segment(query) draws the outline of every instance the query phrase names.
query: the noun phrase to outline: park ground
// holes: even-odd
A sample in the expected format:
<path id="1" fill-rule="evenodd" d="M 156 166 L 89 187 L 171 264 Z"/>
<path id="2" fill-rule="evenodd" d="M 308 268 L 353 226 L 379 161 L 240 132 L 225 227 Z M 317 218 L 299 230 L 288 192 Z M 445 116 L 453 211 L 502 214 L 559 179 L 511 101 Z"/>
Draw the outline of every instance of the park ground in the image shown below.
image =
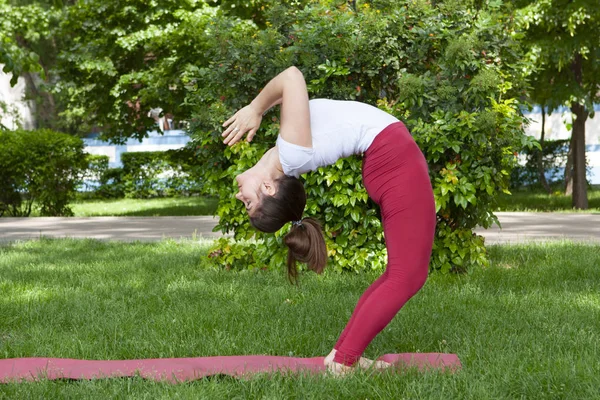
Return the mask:
<path id="1" fill-rule="evenodd" d="M 167 240 L 156 243 L 126 243 L 68 239 L 54 240 L 44 239 L 0 246 L 0 358 L 39 356 L 91 359 L 123 359 L 258 354 L 310 357 L 327 355 L 363 290 L 374 280 L 377 274 L 303 274 L 299 288 L 288 284 L 282 271 L 213 269 L 206 257 L 209 242 Z M 341 380 L 321 376 L 258 376 L 248 381 L 219 376 L 179 385 L 152 382 L 137 378 L 84 381 L 48 381 L 0 385 L 1 398 L 324 398 L 425 398 L 429 399 L 600 398 L 600 317 L 600 253 L 597 246 L 559 242 L 548 244 L 490 246 L 491 265 L 464 275 L 433 274 L 424 287 L 367 349 L 366 357 L 395 352 L 455 352 L 462 360 L 463 370 L 454 374 L 408 371 L 404 373 L 359 373 Z"/>
<path id="2" fill-rule="evenodd" d="M 326 355 L 342 330 L 360 294 L 378 275 L 374 272 L 362 274 L 303 274 L 299 288 L 287 283 L 283 271 L 245 270 L 242 265 L 226 271 L 211 265 L 207 256 L 210 240 L 164 240 L 152 243 L 103 241 L 88 239 L 44 239 L 0 244 L 0 358 L 41 356 L 88 359 L 126 359 L 258 354 L 309 357 Z M 432 274 L 425 286 L 371 344 L 364 355 L 373 358 L 386 353 L 417 352 L 456 352 L 464 367 L 456 373 L 405 371 L 401 373 L 360 372 L 339 380 L 324 376 L 259 375 L 246 381 L 219 375 L 178 385 L 148 381 L 138 377 L 84 381 L 46 381 L 0 385 L 0 398 L 324 398 L 425 398 L 429 399 L 600 398 L 600 268 L 600 246 L 563 240 L 554 242 L 488 246 L 491 265 L 465 274 Z M 136 216 L 210 214 L 216 203 L 214 199 L 184 198 L 179 199 L 87 201 L 74 204 L 75 214 Z M 537 210 L 548 200 L 544 196 L 516 193 L 511 206 Z M 590 205 L 595 206 L 597 192 L 591 192 Z M 560 200 L 552 207 L 568 209 Z"/>

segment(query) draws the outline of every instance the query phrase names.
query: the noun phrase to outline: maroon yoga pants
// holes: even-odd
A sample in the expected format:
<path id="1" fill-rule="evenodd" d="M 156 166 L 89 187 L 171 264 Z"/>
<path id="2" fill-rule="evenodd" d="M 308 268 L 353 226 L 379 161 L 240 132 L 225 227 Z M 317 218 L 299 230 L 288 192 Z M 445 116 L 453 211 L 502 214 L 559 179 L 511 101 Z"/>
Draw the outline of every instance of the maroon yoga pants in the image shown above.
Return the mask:
<path id="1" fill-rule="evenodd" d="M 349 321 L 334 348 L 337 350 L 334 361 L 350 366 L 357 362 L 368 345 L 379 332 L 384 329 L 402 307 L 424 284 L 427 278 L 436 222 L 435 203 L 425 158 L 403 123 L 397 122 L 386 127 L 375 139 L 365 154 L 363 162 L 363 181 L 369 196 L 380 206 L 388 259 L 386 270 L 362 295 Z"/>

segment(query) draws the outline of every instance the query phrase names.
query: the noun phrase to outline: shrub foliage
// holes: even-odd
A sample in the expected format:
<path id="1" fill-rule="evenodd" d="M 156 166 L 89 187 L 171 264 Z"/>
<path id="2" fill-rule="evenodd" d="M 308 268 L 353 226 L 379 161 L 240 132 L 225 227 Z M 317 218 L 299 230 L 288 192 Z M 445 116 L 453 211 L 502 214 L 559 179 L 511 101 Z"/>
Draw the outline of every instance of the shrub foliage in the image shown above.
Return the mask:
<path id="1" fill-rule="evenodd" d="M 105 155 L 99 155 L 89 154 L 86 156 L 87 166 L 82 178 L 83 180 L 80 189 L 81 190 L 86 193 L 91 193 L 96 191 L 105 183 L 106 177 L 106 172 L 109 168 L 109 157 Z"/>
<path id="2" fill-rule="evenodd" d="M 96 156 L 88 155 L 88 166 L 85 177 L 86 181 L 84 189 L 95 197 L 104 198 L 143 198 L 162 197 L 180 195 L 189 196 L 201 193 L 201 181 L 197 179 L 194 172 L 199 162 L 194 153 L 189 147 L 175 150 L 147 152 L 132 152 L 122 154 L 121 159 L 123 164 L 122 168 L 109 168 L 108 156 Z"/>
<path id="3" fill-rule="evenodd" d="M 521 189 L 526 187 L 529 188 L 542 189 L 543 187 L 540 181 L 538 160 L 541 152 L 542 162 L 542 168 L 546 177 L 548 184 L 553 187 L 560 185 L 564 185 L 564 167 L 567 163 L 568 154 L 569 140 L 545 140 L 541 146 L 542 149 L 537 148 L 525 149 L 521 154 L 525 161 L 523 165 L 519 165 L 514 168 L 511 174 L 510 184 L 511 188 Z"/>
<path id="4" fill-rule="evenodd" d="M 263 117 L 263 125 L 252 144 L 241 143 L 227 149 L 221 142 L 221 123 L 235 111 L 252 100 L 269 79 L 290 65 L 296 65 L 305 74 L 311 98 L 323 97 L 361 101 L 379 106 L 405 122 L 427 158 L 437 206 L 438 223 L 431 268 L 444 271 L 465 270 L 474 265 L 488 265 L 483 237 L 473 234 L 475 226 L 489 227 L 497 219 L 492 213 L 498 191 L 506 191 L 511 170 L 516 163 L 516 153 L 534 142 L 522 132 L 523 119 L 516 98 L 521 92 L 519 72 L 522 68 L 519 47 L 515 44 L 510 11 L 493 5 L 483 9 L 468 1 L 427 2 L 405 1 L 361 3 L 354 9 L 345 3 L 340 6 L 311 5 L 297 10 L 275 5 L 267 15 L 266 29 L 216 16 L 201 22 L 210 35 L 202 35 L 210 64 L 205 67 L 189 66 L 184 76 L 189 92 L 185 101 L 196 109 L 196 118 L 192 125 L 198 148 L 198 156 L 207 161 L 202 176 L 210 193 L 219 196 L 219 230 L 235 232 L 234 240 L 220 239 L 211 255 L 215 263 L 231 267 L 279 267 L 285 263 L 285 248 L 280 242 L 287 228 L 274 235 L 257 234 L 250 226 L 242 206 L 234 197 L 236 187 L 234 177 L 255 163 L 269 146 L 274 144 L 278 131 L 278 114 L 276 109 Z M 367 268 L 382 268 L 385 264 L 385 245 L 377 208 L 369 199 L 362 183 L 360 157 L 351 157 L 303 176 L 308 196 L 306 216 L 314 216 L 323 222 L 331 266 L 336 269 L 357 271 Z"/>
<path id="5" fill-rule="evenodd" d="M 37 130 L 35 131 L 0 131 L 0 198 L 0 216 L 4 215 L 16 217 L 21 216 L 29 216 L 35 203 L 39 208 L 40 214 L 44 216 L 68 216 L 73 214 L 68 205 L 69 201 L 75 194 L 76 189 L 80 183 L 83 171 L 87 167 L 86 156 L 83 152 L 83 142 L 78 138 L 49 130 Z"/>
<path id="6" fill-rule="evenodd" d="M 570 138 L 562 140 L 546 140 L 540 143 L 540 147 L 525 148 L 520 155 L 523 162 L 521 163 L 512 170 L 510 181 L 510 187 L 517 189 L 545 189 L 540 179 L 540 167 L 538 161 L 541 154 L 541 166 L 547 182 L 550 187 L 559 191 L 565 188 L 565 165 L 569 164 L 568 159 Z M 585 171 L 588 178 L 591 173 L 591 167 L 587 166 Z M 590 186 L 589 179 L 586 184 Z"/>
<path id="7" fill-rule="evenodd" d="M 188 195 L 198 193 L 200 189 L 199 183 L 189 175 L 193 167 L 187 160 L 191 155 L 187 148 L 179 150 L 160 151 L 152 152 L 138 152 L 124 153 L 122 157 L 123 167 L 120 182 L 123 186 L 124 196 L 130 198 L 144 198 L 179 195 Z"/>

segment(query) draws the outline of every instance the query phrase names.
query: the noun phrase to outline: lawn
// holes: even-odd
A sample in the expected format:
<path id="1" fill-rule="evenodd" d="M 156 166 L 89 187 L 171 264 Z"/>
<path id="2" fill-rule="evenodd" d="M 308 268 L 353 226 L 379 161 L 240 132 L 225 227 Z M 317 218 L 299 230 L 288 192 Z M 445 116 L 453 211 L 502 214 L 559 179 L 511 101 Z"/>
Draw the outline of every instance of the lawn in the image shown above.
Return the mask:
<path id="1" fill-rule="evenodd" d="M 344 326 L 357 299 L 376 275 L 370 274 L 303 274 L 299 289 L 288 284 L 282 271 L 230 271 L 210 269 L 205 260 L 207 245 L 190 242 L 116 243 L 87 240 L 43 240 L 0 246 L 0 358 L 42 356 L 96 359 L 117 359 L 255 354 L 288 355 L 307 357 L 327 355 Z M 584 399 L 600 398 L 600 246 L 563 243 L 556 244 L 490 247 L 492 267 L 461 276 L 433 274 L 424 287 L 367 349 L 366 356 L 398 352 L 451 352 L 459 355 L 464 369 L 456 374 L 431 373 L 375 374 L 359 373 L 341 380 L 319 376 L 261 376 L 248 380 L 217 377 L 176 385 L 129 378 L 88 381 L 53 381 L 0 385 L 0 397 L 13 398 L 234 398 L 341 398 L 510 399 L 521 398 Z"/>
<path id="2" fill-rule="evenodd" d="M 206 197 L 177 197 L 175 198 L 133 199 L 93 200 L 81 200 L 71 203 L 70 206 L 76 217 L 119 216 L 182 216 L 213 215 L 217 207 L 218 199 Z M 32 211 L 32 216 L 38 216 L 40 215 Z"/>
<path id="3" fill-rule="evenodd" d="M 534 191 L 520 190 L 518 191 L 513 191 L 511 195 L 501 194 L 498 197 L 498 211 L 538 211 L 542 212 L 546 211 L 559 212 L 573 212 L 571 196 L 566 196 L 560 193 L 550 194 L 540 191 Z M 588 195 L 589 209 L 583 212 L 600 212 L 600 188 L 596 188 L 592 190 L 588 190 Z"/>

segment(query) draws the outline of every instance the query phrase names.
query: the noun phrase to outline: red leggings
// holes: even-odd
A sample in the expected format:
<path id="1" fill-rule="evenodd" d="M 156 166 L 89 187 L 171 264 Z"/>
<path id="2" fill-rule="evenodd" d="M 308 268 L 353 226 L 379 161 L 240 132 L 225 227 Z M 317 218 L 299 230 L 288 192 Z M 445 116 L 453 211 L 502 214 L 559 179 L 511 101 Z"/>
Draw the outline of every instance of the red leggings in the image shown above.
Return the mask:
<path id="1" fill-rule="evenodd" d="M 334 361 L 350 366 L 357 362 L 368 345 L 379 332 L 384 329 L 402 307 L 423 285 L 427 278 L 436 222 L 435 204 L 426 161 L 421 151 L 402 122 L 397 122 L 385 128 L 375 139 L 365 154 L 363 162 L 363 176 L 364 184 L 369 195 L 380 207 L 388 257 L 388 264 L 384 273 L 362 295 L 349 321 L 333 349 L 337 350 Z"/>

